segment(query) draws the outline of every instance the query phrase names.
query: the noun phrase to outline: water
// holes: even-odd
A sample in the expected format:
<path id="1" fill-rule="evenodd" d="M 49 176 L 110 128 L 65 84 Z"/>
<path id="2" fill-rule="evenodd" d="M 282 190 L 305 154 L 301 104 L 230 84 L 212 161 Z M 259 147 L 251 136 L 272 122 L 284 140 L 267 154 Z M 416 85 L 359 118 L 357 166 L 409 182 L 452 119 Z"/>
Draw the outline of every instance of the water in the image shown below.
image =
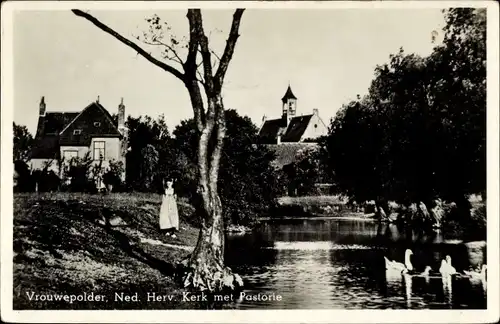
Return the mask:
<path id="1" fill-rule="evenodd" d="M 437 272 L 442 259 L 447 255 L 451 255 L 453 266 L 459 271 L 469 268 L 469 255 L 464 245 L 444 241 L 439 233 L 424 235 L 413 232 L 401 233 L 395 225 L 378 224 L 374 222 L 361 220 L 310 219 L 304 220 L 290 220 L 268 221 L 252 234 L 229 237 L 226 252 L 226 262 L 243 277 L 245 284 L 245 293 L 253 299 L 240 299 L 233 307 L 241 309 L 447 309 L 453 308 L 486 309 L 486 293 L 480 283 L 471 283 L 467 278 L 454 278 L 450 284 L 437 276 L 428 278 L 396 275 L 386 272 L 383 256 L 403 263 L 405 250 L 410 247 L 414 253 L 412 263 L 421 273 L 428 264 Z"/>

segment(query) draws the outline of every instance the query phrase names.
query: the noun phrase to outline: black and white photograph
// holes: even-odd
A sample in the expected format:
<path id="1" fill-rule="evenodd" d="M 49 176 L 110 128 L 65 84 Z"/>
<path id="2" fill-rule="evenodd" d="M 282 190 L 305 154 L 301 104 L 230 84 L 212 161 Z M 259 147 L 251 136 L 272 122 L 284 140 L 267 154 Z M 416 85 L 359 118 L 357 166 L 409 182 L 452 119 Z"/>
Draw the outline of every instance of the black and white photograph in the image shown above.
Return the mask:
<path id="1" fill-rule="evenodd" d="M 499 319 L 498 144 L 498 3 L 489 1 L 463 2 L 434 1 L 268 2 L 30 2 L 11 1 L 2 5 L 2 286 L 2 319 L 6 321 L 77 321 L 74 310 L 80 310 L 88 322 L 123 321 L 343 322 L 494 322 Z M 106 310 L 130 311 L 203 310 L 181 314 L 125 312 L 96 316 Z M 309 313 L 286 313 L 290 311 L 330 311 L 320 319 Z M 393 310 L 376 315 L 361 314 L 367 310 Z M 280 316 L 249 311 L 281 310 Z M 396 311 L 419 310 L 416 314 Z"/>

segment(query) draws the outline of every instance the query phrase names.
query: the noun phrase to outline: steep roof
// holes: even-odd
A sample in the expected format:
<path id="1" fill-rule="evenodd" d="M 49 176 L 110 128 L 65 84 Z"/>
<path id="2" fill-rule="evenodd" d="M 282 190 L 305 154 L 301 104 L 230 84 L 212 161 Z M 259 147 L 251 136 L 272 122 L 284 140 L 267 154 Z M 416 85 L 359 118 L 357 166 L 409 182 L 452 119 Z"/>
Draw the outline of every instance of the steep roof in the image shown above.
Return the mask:
<path id="1" fill-rule="evenodd" d="M 47 112 L 44 116 L 40 116 L 39 119 L 36 133 L 31 153 L 31 158 L 38 158 L 49 159 L 56 158 L 59 148 L 59 132 L 69 123 L 76 118 L 80 114 L 77 112 Z"/>
<path id="2" fill-rule="evenodd" d="M 62 112 L 47 112 L 45 116 L 41 116 L 39 120 L 36 136 L 51 134 L 58 134 L 64 127 L 78 116 L 79 112 L 70 112 L 66 113 Z"/>
<path id="3" fill-rule="evenodd" d="M 298 116 L 291 119 L 288 127 L 285 134 L 282 136 L 281 141 L 284 142 L 299 142 L 307 127 L 313 115 L 305 115 L 303 116 Z"/>
<path id="4" fill-rule="evenodd" d="M 259 132 L 260 142 L 264 144 L 275 144 L 277 140 L 277 136 L 280 130 L 280 129 L 285 127 L 285 120 L 281 118 L 280 119 L 276 119 L 270 120 L 265 121 L 262 127 Z"/>
<path id="5" fill-rule="evenodd" d="M 260 141 L 263 144 L 277 144 L 277 137 L 280 131 L 284 130 L 284 133 L 281 138 L 281 142 L 299 142 L 301 139 L 313 115 L 306 115 L 294 117 L 290 120 L 288 127 L 286 127 L 284 118 L 269 120 L 265 121 L 259 133 Z"/>
<path id="6" fill-rule="evenodd" d="M 79 146 L 89 146 L 93 137 L 120 137 L 121 135 L 116 125 L 108 111 L 103 106 L 96 102 L 94 102 L 89 105 L 69 123 L 64 128 L 60 133 L 60 145 Z M 74 129 L 80 129 L 82 134 L 74 134 Z M 93 122 L 100 122 L 100 126 L 94 126 Z"/>
<path id="7" fill-rule="evenodd" d="M 293 93 L 291 89 L 290 85 L 289 85 L 285 94 L 282 99 L 283 102 L 286 102 L 288 98 L 289 99 L 297 99 L 295 95 Z"/>

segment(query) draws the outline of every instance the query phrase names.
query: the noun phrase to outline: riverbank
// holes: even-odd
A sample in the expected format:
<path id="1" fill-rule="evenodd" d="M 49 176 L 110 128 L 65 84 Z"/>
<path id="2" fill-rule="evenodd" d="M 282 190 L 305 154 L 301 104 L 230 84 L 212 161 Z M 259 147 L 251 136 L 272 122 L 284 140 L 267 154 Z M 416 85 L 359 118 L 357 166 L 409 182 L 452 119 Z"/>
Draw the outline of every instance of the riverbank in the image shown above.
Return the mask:
<path id="1" fill-rule="evenodd" d="M 181 295 L 183 290 L 178 288 L 173 279 L 176 262 L 188 255 L 196 243 L 199 231 L 195 224 L 194 209 L 184 200 L 179 200 L 180 229 L 177 240 L 158 232 L 158 215 L 162 196 L 151 194 L 112 194 L 103 196 L 97 195 L 62 193 L 47 194 L 14 194 L 14 236 L 13 303 L 14 309 L 152 309 L 197 308 L 196 303 L 183 303 L 180 298 L 160 303 L 152 303 L 143 299 L 136 302 L 113 300 L 114 293 L 123 293 L 129 295 L 157 292 L 163 295 Z M 77 295 L 87 292 L 110 297 L 107 303 L 85 301 L 70 303 L 63 301 L 35 301 L 29 299 L 29 294 L 34 292 L 38 295 L 49 295 L 58 294 Z"/>
<path id="2" fill-rule="evenodd" d="M 269 218 L 284 218 L 293 216 L 295 218 L 300 217 L 304 218 L 315 217 L 346 217 L 344 210 L 347 203 L 346 197 L 336 195 L 334 196 L 312 196 L 290 197 L 278 197 L 276 206 L 269 211 Z M 360 217 L 364 217 L 361 212 L 347 216 Z"/>
<path id="3" fill-rule="evenodd" d="M 280 197 L 277 202 L 277 206 L 270 212 L 268 217 L 260 217 L 260 221 L 275 219 L 344 219 L 364 221 L 377 221 L 373 204 L 348 206 L 348 198 L 338 195 L 326 196 Z M 479 241 L 486 240 L 486 202 L 474 195 L 470 195 L 469 201 L 472 207 L 469 215 L 458 209 L 454 203 L 443 203 L 438 226 L 444 233 L 446 238 L 467 241 Z M 382 222 L 394 222 L 406 226 L 418 228 L 432 228 L 432 218 L 420 215 L 417 207 L 408 209 L 391 202 L 387 211 L 387 216 Z"/>

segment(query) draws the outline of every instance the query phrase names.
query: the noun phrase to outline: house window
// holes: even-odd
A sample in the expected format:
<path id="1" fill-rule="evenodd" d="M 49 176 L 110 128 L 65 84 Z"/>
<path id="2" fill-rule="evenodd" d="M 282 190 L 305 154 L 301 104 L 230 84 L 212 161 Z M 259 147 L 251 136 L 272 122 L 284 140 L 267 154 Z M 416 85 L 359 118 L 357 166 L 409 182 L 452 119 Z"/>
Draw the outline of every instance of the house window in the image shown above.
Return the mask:
<path id="1" fill-rule="evenodd" d="M 64 161 L 69 161 L 73 159 L 74 158 L 78 158 L 78 151 L 76 150 L 64 150 L 63 153 L 63 157 Z"/>
<path id="2" fill-rule="evenodd" d="M 103 141 L 95 141 L 94 144 L 94 160 L 100 160 L 100 159 L 104 160 L 105 158 L 105 142 Z"/>
<path id="3" fill-rule="evenodd" d="M 314 124 L 314 128 L 317 128 L 319 126 L 316 124 Z"/>
<path id="4" fill-rule="evenodd" d="M 101 123 L 99 122 L 94 122 L 94 126 L 96 127 L 100 127 Z"/>
<path id="5" fill-rule="evenodd" d="M 73 131 L 73 135 L 80 135 L 82 131 L 81 129 L 76 129 Z"/>

